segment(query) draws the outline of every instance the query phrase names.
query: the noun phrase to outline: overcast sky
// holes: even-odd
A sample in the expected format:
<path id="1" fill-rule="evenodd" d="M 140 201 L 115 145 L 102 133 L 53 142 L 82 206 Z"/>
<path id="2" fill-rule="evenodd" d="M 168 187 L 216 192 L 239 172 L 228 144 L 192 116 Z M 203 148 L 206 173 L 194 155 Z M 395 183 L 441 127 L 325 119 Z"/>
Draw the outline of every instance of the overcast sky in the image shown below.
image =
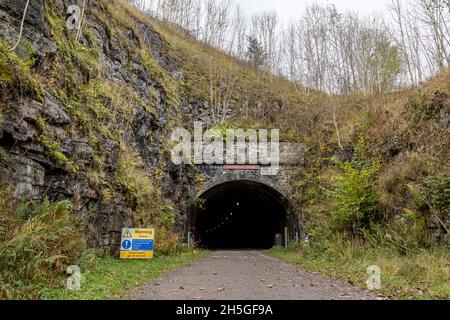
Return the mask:
<path id="1" fill-rule="evenodd" d="M 314 3 L 334 4 L 339 12 L 348 11 L 356 11 L 362 16 L 375 12 L 382 14 L 386 11 L 386 7 L 390 0 L 314 0 L 316 1 L 308 0 L 234 0 L 242 6 L 248 15 L 251 15 L 263 11 L 269 11 L 273 10 L 277 11 L 280 17 L 283 22 L 289 22 L 289 20 L 296 20 L 302 13 L 306 5 Z"/>

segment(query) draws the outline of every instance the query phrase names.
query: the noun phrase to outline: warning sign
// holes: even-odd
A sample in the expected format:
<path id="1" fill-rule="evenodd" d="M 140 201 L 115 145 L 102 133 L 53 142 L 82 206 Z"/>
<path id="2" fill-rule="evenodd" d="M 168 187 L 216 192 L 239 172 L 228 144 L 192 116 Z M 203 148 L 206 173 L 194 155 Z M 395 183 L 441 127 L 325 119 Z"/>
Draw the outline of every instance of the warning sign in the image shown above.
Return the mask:
<path id="1" fill-rule="evenodd" d="M 132 238 L 132 235 L 130 230 L 128 229 L 127 228 L 123 234 L 123 238 Z"/>
<path id="2" fill-rule="evenodd" d="M 154 244 L 154 229 L 142 229 L 126 228 L 122 230 L 121 248 L 120 255 L 120 259 L 149 259 L 153 258 Z"/>

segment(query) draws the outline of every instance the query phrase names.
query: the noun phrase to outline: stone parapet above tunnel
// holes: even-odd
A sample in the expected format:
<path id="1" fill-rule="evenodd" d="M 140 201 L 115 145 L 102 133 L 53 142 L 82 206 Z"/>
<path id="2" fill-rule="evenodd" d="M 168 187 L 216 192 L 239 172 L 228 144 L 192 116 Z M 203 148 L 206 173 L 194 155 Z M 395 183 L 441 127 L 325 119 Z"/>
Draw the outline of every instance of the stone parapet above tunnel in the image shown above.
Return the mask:
<path id="1" fill-rule="evenodd" d="M 303 144 L 288 142 L 280 142 L 280 164 L 283 165 L 288 166 L 301 165 L 305 163 L 305 147 Z"/>

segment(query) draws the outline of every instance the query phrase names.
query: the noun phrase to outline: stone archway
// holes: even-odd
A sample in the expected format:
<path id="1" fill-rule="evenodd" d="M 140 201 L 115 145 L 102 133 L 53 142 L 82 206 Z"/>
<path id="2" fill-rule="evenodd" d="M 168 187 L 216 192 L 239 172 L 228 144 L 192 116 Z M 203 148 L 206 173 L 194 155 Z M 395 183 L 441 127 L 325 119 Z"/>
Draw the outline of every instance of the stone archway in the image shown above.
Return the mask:
<path id="1" fill-rule="evenodd" d="M 288 228 L 290 238 L 293 239 L 299 235 L 299 226 L 297 217 L 293 212 L 292 203 L 279 187 L 270 182 L 259 179 L 236 177 L 232 179 L 220 179 L 210 184 L 196 196 L 196 200 L 191 209 L 188 224 L 194 238 L 200 247 L 215 249 L 233 249 L 240 248 L 267 249 L 272 247 L 275 243 L 276 234 L 284 235 L 285 228 Z"/>

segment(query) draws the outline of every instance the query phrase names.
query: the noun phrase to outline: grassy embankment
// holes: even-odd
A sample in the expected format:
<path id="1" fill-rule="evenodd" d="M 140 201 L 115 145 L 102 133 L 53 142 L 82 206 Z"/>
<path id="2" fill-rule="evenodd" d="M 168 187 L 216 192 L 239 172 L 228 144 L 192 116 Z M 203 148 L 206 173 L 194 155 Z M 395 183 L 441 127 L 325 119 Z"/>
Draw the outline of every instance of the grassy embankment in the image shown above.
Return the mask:
<path id="1" fill-rule="evenodd" d="M 302 205 L 302 213 L 305 230 L 309 236 L 309 244 L 301 249 L 275 249 L 271 251 L 273 255 L 311 271 L 365 287 L 367 266 L 377 265 L 381 268 L 383 289 L 379 293 L 391 299 L 450 299 L 450 253 L 449 249 L 450 167 L 449 123 L 450 115 L 450 73 L 446 70 L 423 85 L 379 96 L 367 97 L 357 95 L 336 97 L 338 115 L 337 119 L 343 150 L 338 150 L 336 129 L 332 128 L 331 116 L 325 112 L 320 111 L 315 122 L 314 138 L 305 137 L 308 166 L 299 172 L 295 197 Z"/>
<path id="2" fill-rule="evenodd" d="M 366 271 L 368 266 L 375 265 L 381 267 L 382 277 L 382 290 L 375 291 L 382 296 L 391 299 L 450 299 L 450 257 L 447 249 L 422 250 L 405 255 L 401 255 L 393 248 L 374 247 L 369 245 L 351 245 L 347 243 L 341 247 L 323 251 L 312 248 L 301 250 L 297 248 L 286 249 L 276 248 L 269 251 L 270 254 L 285 261 L 296 265 L 308 271 L 317 273 L 367 289 L 365 282 L 368 278 Z"/>
<path id="3" fill-rule="evenodd" d="M 69 291 L 60 286 L 44 290 L 42 299 L 61 300 L 107 300 L 126 299 L 132 292 L 136 288 L 148 282 L 159 278 L 165 274 L 178 268 L 187 265 L 195 260 L 203 257 L 207 255 L 207 251 L 195 251 L 187 253 L 159 257 L 149 261 L 140 261 L 136 260 L 124 261 L 111 257 L 103 258 L 98 258 L 82 274 L 81 290 L 77 291 Z"/>

